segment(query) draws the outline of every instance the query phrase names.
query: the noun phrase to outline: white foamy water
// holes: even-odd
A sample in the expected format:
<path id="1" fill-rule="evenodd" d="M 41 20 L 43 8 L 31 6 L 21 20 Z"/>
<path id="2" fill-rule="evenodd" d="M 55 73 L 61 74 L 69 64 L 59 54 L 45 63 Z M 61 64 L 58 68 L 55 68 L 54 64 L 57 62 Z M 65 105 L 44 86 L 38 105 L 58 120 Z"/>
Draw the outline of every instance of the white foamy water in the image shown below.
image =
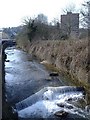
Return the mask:
<path id="1" fill-rule="evenodd" d="M 16 103 L 16 108 L 18 109 L 18 113 L 19 117 L 24 118 L 32 118 L 36 117 L 47 118 L 54 115 L 54 113 L 58 111 L 62 111 L 62 110 L 72 114 L 76 114 L 82 117 L 85 117 L 84 112 L 81 108 L 78 108 L 76 107 L 72 104 L 68 103 L 69 98 L 70 99 L 75 102 L 76 101 L 77 103 L 78 99 L 82 99 L 83 97 L 83 93 L 80 91 L 76 91 L 78 90 L 74 87 L 48 87 L 46 90 L 44 87 L 44 91 L 42 90 L 37 93 L 34 95 L 25 100 L 20 102 L 17 105 Z M 35 100 L 35 95 L 39 97 L 40 98 L 36 99 L 36 102 L 32 102 L 33 100 L 30 98 L 34 98 Z M 64 105 L 64 107 L 60 107 L 58 104 Z M 25 107 L 20 108 L 18 107 L 20 107 L 23 106 Z M 31 104 L 29 100 L 31 100 Z"/>

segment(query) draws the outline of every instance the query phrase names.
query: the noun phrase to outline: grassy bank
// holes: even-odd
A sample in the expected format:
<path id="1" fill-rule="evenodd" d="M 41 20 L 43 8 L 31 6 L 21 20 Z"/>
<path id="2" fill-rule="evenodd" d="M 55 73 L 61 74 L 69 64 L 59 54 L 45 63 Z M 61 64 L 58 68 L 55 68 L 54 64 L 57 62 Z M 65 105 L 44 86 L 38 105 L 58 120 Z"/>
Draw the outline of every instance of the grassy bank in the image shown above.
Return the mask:
<path id="1" fill-rule="evenodd" d="M 26 41 L 24 37 L 23 39 L 18 39 L 17 44 L 18 42 L 18 46 L 29 53 L 34 55 L 38 57 L 41 61 L 47 61 L 48 64 L 52 65 L 60 71 L 71 77 L 71 78 L 76 84 L 85 85 L 83 86 L 88 87 L 90 86 L 90 82 L 88 78 L 89 69 L 88 54 L 88 41 L 87 39 L 77 40 L 66 40 L 62 41 L 58 40 L 52 41 L 51 40 L 45 41 L 38 41 L 30 43 L 27 39 Z M 77 82 L 78 80 L 78 84 Z"/>

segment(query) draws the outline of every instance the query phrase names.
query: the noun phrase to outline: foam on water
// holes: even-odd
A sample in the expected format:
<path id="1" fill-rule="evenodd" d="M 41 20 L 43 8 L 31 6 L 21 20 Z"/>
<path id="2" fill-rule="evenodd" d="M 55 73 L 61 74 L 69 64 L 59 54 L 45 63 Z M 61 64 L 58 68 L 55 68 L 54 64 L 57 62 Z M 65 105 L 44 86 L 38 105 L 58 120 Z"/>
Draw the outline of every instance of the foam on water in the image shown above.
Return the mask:
<path id="1" fill-rule="evenodd" d="M 82 114 L 76 113 L 76 109 L 77 111 L 78 109 L 73 106 L 73 110 L 69 110 L 69 109 L 64 107 L 64 108 L 58 106 L 57 104 L 60 103 L 64 104 L 65 106 L 69 105 L 68 106 L 71 104 L 65 103 L 65 99 L 63 100 L 62 98 L 65 96 L 61 97 L 61 99 L 57 100 L 45 100 L 39 101 L 32 105 L 22 110 L 18 111 L 19 118 L 20 117 L 24 118 L 39 117 L 46 118 L 52 116 L 55 112 L 63 110 L 70 113 L 75 114 L 79 114 L 81 116 L 86 117 Z M 79 110 L 80 111 L 82 112 L 83 111 Z"/>
<path id="2" fill-rule="evenodd" d="M 64 110 L 65 111 L 72 114 L 76 114 L 80 116 L 85 118 L 85 116 L 84 111 L 80 108 L 75 107 L 73 104 L 68 103 L 68 99 L 70 99 L 75 102 L 76 101 L 83 98 L 83 94 L 82 91 L 78 91 L 76 87 L 71 87 L 70 86 L 66 87 L 65 86 L 63 87 L 49 87 L 45 88 L 31 96 L 23 101 L 20 102 L 16 104 L 16 109 L 17 107 L 19 117 L 24 118 L 34 118 L 36 117 L 47 118 L 54 115 L 55 112 Z M 61 107 L 57 105 L 59 104 L 63 104 L 64 106 L 65 107 Z M 72 106 L 72 108 L 68 107 L 71 106 Z M 71 88 L 70 89 L 69 91 L 69 87 Z M 64 93 L 63 91 L 64 89 Z M 36 96 L 36 100 L 35 98 Z"/>
<path id="3" fill-rule="evenodd" d="M 38 92 L 29 97 L 22 101 L 16 104 L 16 106 L 17 110 L 21 110 L 32 105 L 33 104 L 34 104 L 38 101 L 45 100 L 49 99 L 47 100 L 54 100 L 59 99 L 64 100 L 62 99 L 68 99 L 68 96 L 67 98 L 66 94 L 70 94 L 68 95 L 70 99 L 70 96 L 73 97 L 74 94 L 74 98 L 78 98 L 77 97 L 77 93 L 80 93 L 78 92 L 83 93 L 81 92 L 80 91 L 79 87 L 65 86 L 61 86 L 63 87 L 46 87 L 42 89 Z M 73 93 L 71 96 L 72 91 Z M 61 96 L 63 98 L 61 99 Z M 76 97 L 75 96 L 76 94 Z M 60 99 L 59 97 L 60 96 Z"/>

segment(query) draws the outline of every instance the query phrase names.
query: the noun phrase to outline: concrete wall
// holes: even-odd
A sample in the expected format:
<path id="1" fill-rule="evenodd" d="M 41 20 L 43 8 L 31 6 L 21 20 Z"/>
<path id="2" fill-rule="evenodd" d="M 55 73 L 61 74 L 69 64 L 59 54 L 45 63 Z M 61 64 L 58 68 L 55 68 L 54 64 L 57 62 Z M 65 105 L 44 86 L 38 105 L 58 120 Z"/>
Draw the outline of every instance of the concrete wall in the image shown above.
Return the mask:
<path id="1" fill-rule="evenodd" d="M 2 32 L 0 32 L 0 41 L 2 38 Z"/>
<path id="2" fill-rule="evenodd" d="M 2 74 L 1 63 L 1 47 L 0 50 L 0 120 L 1 120 L 2 116 L 2 77 L 1 79 Z"/>

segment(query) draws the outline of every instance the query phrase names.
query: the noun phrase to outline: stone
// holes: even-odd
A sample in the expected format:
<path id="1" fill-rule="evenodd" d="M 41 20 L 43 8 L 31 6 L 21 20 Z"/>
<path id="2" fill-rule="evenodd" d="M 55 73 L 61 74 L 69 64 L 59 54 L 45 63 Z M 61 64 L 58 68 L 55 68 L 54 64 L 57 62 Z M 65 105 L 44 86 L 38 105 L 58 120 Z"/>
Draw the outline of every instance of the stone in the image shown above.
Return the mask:
<path id="1" fill-rule="evenodd" d="M 68 113 L 62 110 L 63 111 L 58 111 L 53 115 L 60 117 L 65 117 L 69 114 Z"/>
<path id="2" fill-rule="evenodd" d="M 90 113 L 90 105 L 88 105 L 85 107 L 85 111 L 89 113 Z"/>
<path id="3" fill-rule="evenodd" d="M 69 105 L 65 105 L 61 103 L 59 103 L 56 105 L 62 108 L 64 108 L 65 107 L 69 109 L 73 109 L 73 106 Z"/>
<path id="4" fill-rule="evenodd" d="M 62 107 L 64 107 L 64 104 L 60 103 L 62 104 L 58 103 L 57 102 L 57 106 Z"/>
<path id="5" fill-rule="evenodd" d="M 10 62 L 10 60 L 6 60 L 6 62 Z"/>
<path id="6" fill-rule="evenodd" d="M 53 72 L 48 75 L 50 76 L 52 77 L 53 76 L 58 76 L 60 75 L 56 72 Z"/>
<path id="7" fill-rule="evenodd" d="M 44 60 L 41 62 L 39 63 L 43 64 L 50 64 L 48 61 Z"/>
<path id="8" fill-rule="evenodd" d="M 66 108 L 71 109 L 73 109 L 73 106 L 66 106 Z"/>
<path id="9" fill-rule="evenodd" d="M 51 81 L 52 80 L 50 76 L 49 78 L 46 78 L 47 81 Z"/>
<path id="10" fill-rule="evenodd" d="M 72 101 L 72 98 L 70 98 L 66 101 Z"/>

